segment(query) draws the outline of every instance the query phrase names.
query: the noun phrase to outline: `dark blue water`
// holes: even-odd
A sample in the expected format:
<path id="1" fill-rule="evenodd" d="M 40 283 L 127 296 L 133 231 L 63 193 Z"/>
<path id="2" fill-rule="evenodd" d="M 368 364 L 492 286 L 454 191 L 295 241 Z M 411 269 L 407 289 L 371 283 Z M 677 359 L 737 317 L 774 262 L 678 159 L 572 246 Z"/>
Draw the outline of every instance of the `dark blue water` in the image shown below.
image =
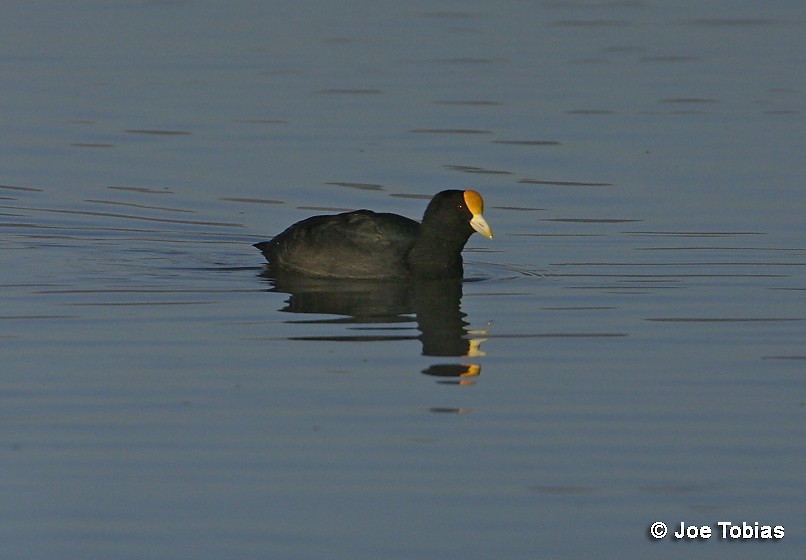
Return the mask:
<path id="1" fill-rule="evenodd" d="M 804 7 L 791 2 L 619 2 L 354 4 L 158 2 L 13 4 L 4 8 L 0 62 L 3 72 L 0 190 L 0 489 L 0 544 L 8 558 L 516 558 L 618 556 L 793 559 L 804 546 L 804 395 L 806 252 L 804 232 Z M 428 293 L 352 286 L 283 286 L 261 276 L 263 259 L 251 245 L 312 214 L 364 207 L 419 217 L 431 195 L 447 187 L 481 191 L 494 240 L 473 236 L 466 250 L 466 281 Z M 785 527 L 783 539 L 721 539 L 720 521 Z M 715 536 L 693 543 L 671 536 L 681 523 L 711 526 Z M 665 521 L 671 533 L 659 541 L 647 535 L 652 522 Z"/>

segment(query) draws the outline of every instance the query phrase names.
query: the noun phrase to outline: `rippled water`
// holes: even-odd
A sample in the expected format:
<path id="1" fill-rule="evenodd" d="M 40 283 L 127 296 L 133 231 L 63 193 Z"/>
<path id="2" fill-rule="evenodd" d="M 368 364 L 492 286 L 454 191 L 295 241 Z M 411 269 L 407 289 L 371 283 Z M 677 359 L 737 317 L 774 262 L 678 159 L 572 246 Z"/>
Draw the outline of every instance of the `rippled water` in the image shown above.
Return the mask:
<path id="1" fill-rule="evenodd" d="M 0 357 L 0 545 L 8 558 L 355 558 L 492 557 L 691 556 L 730 558 L 794 558 L 804 548 L 804 396 L 806 253 L 803 219 L 804 8 L 784 2 L 649 3 L 629 2 L 378 4 L 148 2 L 44 4 L 6 7 L 0 60 L 7 78 L 0 104 L 4 120 L 0 177 Z M 251 245 L 312 214 L 364 207 L 419 217 L 431 195 L 446 187 L 480 190 L 495 238 L 472 237 L 466 252 L 466 281 L 418 286 L 317 282 L 287 285 L 263 276 L 263 258 Z M 715 525 L 719 521 L 783 525 L 787 535 L 776 543 L 656 540 L 647 535 L 653 521 Z"/>

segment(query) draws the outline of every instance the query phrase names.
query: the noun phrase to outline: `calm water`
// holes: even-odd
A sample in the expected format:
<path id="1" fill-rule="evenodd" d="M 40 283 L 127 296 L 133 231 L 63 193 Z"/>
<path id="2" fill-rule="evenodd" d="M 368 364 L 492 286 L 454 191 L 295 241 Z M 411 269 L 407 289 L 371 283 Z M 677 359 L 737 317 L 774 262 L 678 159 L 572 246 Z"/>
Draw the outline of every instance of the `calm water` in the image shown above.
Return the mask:
<path id="1" fill-rule="evenodd" d="M 797 2 L 446 2 L 369 3 L 152 1 L 59 3 L 4 5 L 0 149 L 0 286 L 0 547 L 7 558 L 503 558 L 616 557 L 797 558 L 806 546 L 804 415 L 806 411 L 806 256 L 804 144 L 806 8 Z M 419 217 L 433 192 L 466 186 L 482 191 L 495 240 L 474 236 L 466 248 L 466 282 L 416 290 L 362 285 L 283 286 L 261 276 L 262 256 L 250 246 L 304 217 L 325 211 L 365 207 Z M 720 540 L 718 521 L 785 526 L 785 537 L 773 543 Z M 652 522 L 710 525 L 718 535 L 700 543 L 648 537 Z"/>

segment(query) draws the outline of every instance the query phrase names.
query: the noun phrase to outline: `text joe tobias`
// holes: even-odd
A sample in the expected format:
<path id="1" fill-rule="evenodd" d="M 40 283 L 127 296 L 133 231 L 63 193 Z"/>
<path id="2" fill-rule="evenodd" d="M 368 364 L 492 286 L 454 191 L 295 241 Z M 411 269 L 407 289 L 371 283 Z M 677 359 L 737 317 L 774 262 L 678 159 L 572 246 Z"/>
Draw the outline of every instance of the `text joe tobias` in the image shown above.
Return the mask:
<path id="1" fill-rule="evenodd" d="M 756 522 L 751 524 L 744 522 L 738 524 L 727 521 L 718 521 L 715 529 L 708 525 L 688 525 L 684 522 L 680 523 L 679 528 L 672 533 L 675 539 L 710 539 L 713 533 L 718 535 L 723 539 L 752 539 L 756 540 L 781 539 L 785 536 L 785 528 L 780 525 L 773 526 L 760 524 Z"/>

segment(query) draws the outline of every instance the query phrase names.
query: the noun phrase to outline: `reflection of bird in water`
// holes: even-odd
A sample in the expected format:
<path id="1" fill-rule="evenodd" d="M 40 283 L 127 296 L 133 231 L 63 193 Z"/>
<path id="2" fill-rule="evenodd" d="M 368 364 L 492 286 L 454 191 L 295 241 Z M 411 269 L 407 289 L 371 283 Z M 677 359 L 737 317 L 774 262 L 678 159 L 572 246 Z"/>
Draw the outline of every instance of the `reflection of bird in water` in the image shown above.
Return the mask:
<path id="1" fill-rule="evenodd" d="M 273 283 L 271 291 L 291 294 L 283 311 L 295 313 L 342 315 L 340 322 L 367 324 L 411 322 L 414 314 L 420 335 L 390 334 L 388 329 L 378 329 L 372 335 L 317 337 L 321 340 L 420 340 L 422 344 L 422 354 L 428 356 L 479 356 L 478 344 L 482 341 L 477 338 L 469 339 L 465 315 L 460 308 L 462 293 L 462 281 L 458 279 L 395 281 L 330 279 L 280 275 L 273 278 L 268 270 L 263 275 Z"/>
<path id="2" fill-rule="evenodd" d="M 269 241 L 254 244 L 266 258 L 273 274 L 297 275 L 315 277 L 366 279 L 373 278 L 461 278 L 463 274 L 461 251 L 472 233 L 476 231 L 492 239 L 492 231 L 482 215 L 483 199 L 476 191 L 446 190 L 435 195 L 428 205 L 421 223 L 399 215 L 361 210 L 334 215 L 314 216 L 296 223 Z"/>
<path id="3" fill-rule="evenodd" d="M 471 385 L 475 384 L 474 378 L 480 375 L 480 366 L 476 364 L 471 364 L 464 363 L 460 364 L 435 364 L 422 371 L 423 374 L 443 379 L 439 382 L 443 384 L 466 385 Z M 454 409 L 448 409 L 454 411 Z"/>

